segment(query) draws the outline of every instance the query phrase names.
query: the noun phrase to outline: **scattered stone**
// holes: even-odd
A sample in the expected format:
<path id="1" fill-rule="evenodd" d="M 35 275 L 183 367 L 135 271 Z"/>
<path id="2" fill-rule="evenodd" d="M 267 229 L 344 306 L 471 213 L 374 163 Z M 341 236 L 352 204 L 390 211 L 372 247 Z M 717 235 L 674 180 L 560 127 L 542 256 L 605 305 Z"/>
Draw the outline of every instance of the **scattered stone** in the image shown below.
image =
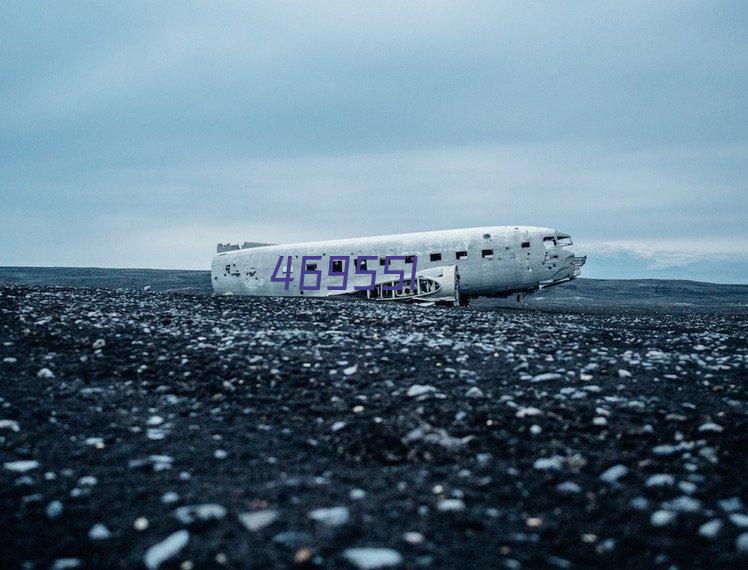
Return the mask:
<path id="1" fill-rule="evenodd" d="M 736 549 L 739 553 L 744 554 L 748 553 L 748 532 L 744 532 L 739 535 L 736 540 Z"/>
<path id="2" fill-rule="evenodd" d="M 407 396 L 412 398 L 435 392 L 436 392 L 436 388 L 432 386 L 428 385 L 420 385 L 416 384 L 409 387 L 406 394 Z"/>
<path id="3" fill-rule="evenodd" d="M 556 485 L 556 489 L 559 493 L 567 495 L 581 493 L 582 489 L 580 485 L 572 481 L 565 481 Z"/>
<path id="4" fill-rule="evenodd" d="M 708 422 L 701 425 L 698 429 L 699 433 L 700 432 L 721 433 L 723 431 L 723 427 L 718 424 L 712 422 Z"/>
<path id="5" fill-rule="evenodd" d="M 7 429 L 17 433 L 20 429 L 18 422 L 11 420 L 3 419 L 5 420 L 0 420 L 0 429 Z"/>
<path id="6" fill-rule="evenodd" d="M 55 375 L 50 369 L 46 368 L 41 368 L 37 373 L 37 377 L 41 379 L 51 379 L 55 378 Z"/>
<path id="7" fill-rule="evenodd" d="M 190 505 L 177 508 L 174 512 L 174 516 L 183 524 L 188 525 L 198 522 L 206 522 L 224 519 L 228 511 L 222 505 L 211 503 L 207 504 Z"/>
<path id="8" fill-rule="evenodd" d="M 111 533 L 107 527 L 100 523 L 98 523 L 92 527 L 89 532 L 89 538 L 92 540 L 106 540 L 111 538 Z"/>
<path id="9" fill-rule="evenodd" d="M 162 564 L 175 556 L 188 544 L 190 536 L 188 530 L 179 530 L 170 535 L 162 541 L 150 547 L 146 552 L 144 558 L 144 564 L 148 570 L 157 570 Z"/>
<path id="10" fill-rule="evenodd" d="M 532 377 L 531 382 L 541 382 L 557 380 L 560 380 L 564 377 L 560 374 L 556 373 L 543 373 Z"/>
<path id="11" fill-rule="evenodd" d="M 92 348 L 96 350 L 102 348 L 107 345 L 106 344 L 105 340 L 100 338 L 99 338 L 92 343 Z"/>
<path id="12" fill-rule="evenodd" d="M 16 473 L 25 473 L 32 470 L 36 469 L 40 466 L 39 462 L 32 460 L 17 460 L 13 461 L 4 463 L 4 468 L 9 471 Z"/>
<path id="13" fill-rule="evenodd" d="M 392 567 L 402 564 L 403 560 L 402 555 L 393 549 L 385 548 L 364 547 L 362 548 L 351 548 L 344 550 L 343 556 L 347 561 L 360 570 L 373 570 Z"/>
<path id="14" fill-rule="evenodd" d="M 710 521 L 703 524 L 699 527 L 699 535 L 710 540 L 716 539 L 722 528 L 722 522 L 718 519 L 714 519 Z"/>
<path id="15" fill-rule="evenodd" d="M 54 500 L 49 503 L 45 511 L 47 517 L 51 520 L 53 520 L 60 517 L 63 513 L 64 508 L 62 503 L 58 500 Z"/>
<path id="16" fill-rule="evenodd" d="M 278 511 L 270 509 L 238 514 L 239 521 L 246 529 L 252 532 L 256 532 L 274 523 L 278 519 L 279 515 Z"/>
<path id="17" fill-rule="evenodd" d="M 335 507 L 314 509 L 307 514 L 309 518 L 325 526 L 332 527 L 341 526 L 347 524 L 350 520 L 350 515 L 348 509 L 342 506 Z"/>
<path id="18" fill-rule="evenodd" d="M 552 470 L 557 471 L 561 470 L 563 466 L 563 458 L 559 456 L 553 456 L 546 458 L 540 458 L 536 460 L 533 465 L 534 469 L 544 471 Z"/>
<path id="19" fill-rule="evenodd" d="M 465 503 L 459 499 L 443 499 L 438 502 L 437 507 L 438 512 L 453 512 L 464 511 L 466 507 Z"/>
<path id="20" fill-rule="evenodd" d="M 600 475 L 600 479 L 605 482 L 611 484 L 617 483 L 619 479 L 623 478 L 627 475 L 629 471 L 627 467 L 621 464 L 619 464 L 609 468 Z"/>
<path id="21" fill-rule="evenodd" d="M 673 486 L 675 483 L 675 479 L 672 475 L 666 474 L 656 474 L 651 476 L 646 480 L 645 485 L 647 487 L 654 487 Z"/>
<path id="22" fill-rule="evenodd" d="M 468 390 L 465 395 L 466 398 L 477 399 L 484 398 L 485 396 L 483 392 L 480 388 L 474 386 L 469 389 Z"/>
<path id="23" fill-rule="evenodd" d="M 650 521 L 651 525 L 657 527 L 662 527 L 670 525 L 674 523 L 677 517 L 677 514 L 673 512 L 665 510 L 659 510 L 654 512 L 651 516 Z"/>
<path id="24" fill-rule="evenodd" d="M 62 558 L 60 559 L 56 559 L 51 566 L 51 570 L 70 570 L 83 567 L 83 564 L 81 560 L 76 558 Z"/>

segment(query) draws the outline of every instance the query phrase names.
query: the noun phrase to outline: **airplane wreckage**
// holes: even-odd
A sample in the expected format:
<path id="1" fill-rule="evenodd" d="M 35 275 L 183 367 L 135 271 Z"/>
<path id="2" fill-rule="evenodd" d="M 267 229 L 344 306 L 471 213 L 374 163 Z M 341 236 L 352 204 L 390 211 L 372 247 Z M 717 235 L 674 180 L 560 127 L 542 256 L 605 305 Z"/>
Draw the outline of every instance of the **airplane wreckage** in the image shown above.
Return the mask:
<path id="1" fill-rule="evenodd" d="M 587 257 L 576 257 L 568 248 L 572 245 L 571 236 L 553 229 L 536 227 L 495 226 L 278 245 L 246 242 L 242 245 L 218 244 L 217 253 L 212 262 L 211 279 L 215 293 L 256 296 L 294 296 L 327 297 L 350 295 L 378 301 L 403 301 L 427 304 L 440 303 L 467 305 L 472 297 L 514 297 L 519 303 L 528 295 L 542 289 L 571 281 L 579 275 Z"/>

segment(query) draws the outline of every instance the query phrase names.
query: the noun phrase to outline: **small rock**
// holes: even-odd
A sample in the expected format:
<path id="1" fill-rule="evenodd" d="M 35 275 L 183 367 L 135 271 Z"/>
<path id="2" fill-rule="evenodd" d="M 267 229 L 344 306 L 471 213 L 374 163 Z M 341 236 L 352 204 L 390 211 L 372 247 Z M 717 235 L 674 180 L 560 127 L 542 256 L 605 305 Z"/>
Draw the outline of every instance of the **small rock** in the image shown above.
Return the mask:
<path id="1" fill-rule="evenodd" d="M 546 458 L 540 458 L 535 461 L 533 465 L 534 469 L 543 471 L 552 470 L 557 471 L 562 469 L 563 465 L 563 458 L 559 456 L 553 456 Z"/>
<path id="2" fill-rule="evenodd" d="M 228 453 L 224 450 L 220 449 L 217 449 L 214 453 L 214 457 L 217 459 L 222 460 L 227 458 L 228 457 Z"/>
<path id="3" fill-rule="evenodd" d="M 100 338 L 98 339 L 92 343 L 92 348 L 95 349 L 99 349 L 103 348 L 106 344 L 105 340 Z"/>
<path id="4" fill-rule="evenodd" d="M 56 559 L 51 566 L 51 570 L 69 570 L 82 567 L 82 560 L 75 558 L 64 558 L 60 559 Z"/>
<path id="5" fill-rule="evenodd" d="M 41 368 L 37 373 L 37 377 L 43 379 L 51 379 L 55 378 L 55 374 L 50 370 L 47 368 Z"/>
<path id="6" fill-rule="evenodd" d="M 483 392 L 479 387 L 473 386 L 466 392 L 465 396 L 466 398 L 477 399 L 484 398 L 485 396 Z"/>
<path id="7" fill-rule="evenodd" d="M 542 382 L 546 381 L 559 380 L 563 378 L 562 374 L 554 373 L 543 373 L 532 377 L 531 382 Z"/>
<path id="8" fill-rule="evenodd" d="M 144 564 L 148 570 L 155 570 L 159 568 L 162 563 L 170 559 L 176 555 L 186 546 L 189 541 L 189 532 L 185 530 L 180 530 L 172 534 L 162 541 L 154 545 L 147 550 L 144 556 Z"/>
<path id="9" fill-rule="evenodd" d="M 723 427 L 718 424 L 712 422 L 708 422 L 701 425 L 698 429 L 699 432 L 704 432 L 719 433 L 723 431 Z"/>
<path id="10" fill-rule="evenodd" d="M 605 482 L 611 484 L 617 483 L 619 479 L 627 475 L 629 471 L 627 467 L 621 464 L 619 464 L 609 468 L 600 475 L 600 479 Z"/>
<path id="11" fill-rule="evenodd" d="M 11 420 L 3 419 L 5 420 L 0 420 L 0 429 L 8 429 L 14 432 L 18 432 L 20 429 L 18 422 Z"/>
<path id="12" fill-rule="evenodd" d="M 358 365 L 356 363 L 355 365 L 348 367 L 343 370 L 343 374 L 347 376 L 353 375 L 357 370 L 358 369 Z"/>
<path id="13" fill-rule="evenodd" d="M 672 475 L 666 474 L 656 474 L 651 476 L 646 480 L 645 485 L 647 487 L 656 487 L 671 486 L 675 484 L 675 479 Z"/>
<path id="14" fill-rule="evenodd" d="M 686 496 L 680 496 L 663 504 L 663 508 L 677 512 L 688 513 L 694 513 L 699 511 L 701 507 L 701 503 L 699 500 Z"/>
<path id="15" fill-rule="evenodd" d="M 343 556 L 347 561 L 360 570 L 373 570 L 397 566 L 401 564 L 403 560 L 402 555 L 393 549 L 385 548 L 364 547 L 362 548 L 351 548 L 344 550 Z"/>
<path id="16" fill-rule="evenodd" d="M 717 537 L 722 527 L 722 522 L 718 519 L 715 519 L 703 524 L 699 527 L 699 535 L 703 537 L 711 540 Z"/>
<path id="17" fill-rule="evenodd" d="M 4 468 L 12 472 L 19 473 L 25 473 L 32 470 L 37 468 L 40 466 L 39 462 L 32 460 L 19 460 L 15 461 L 7 462 L 4 464 Z"/>
<path id="18" fill-rule="evenodd" d="M 171 504 L 175 503 L 179 500 L 179 496 L 176 492 L 170 491 L 163 494 L 160 501 L 164 504 Z"/>
<path id="19" fill-rule="evenodd" d="M 422 544 L 425 539 L 424 535 L 419 532 L 412 531 L 403 533 L 403 538 L 408 544 L 415 545 Z"/>
<path id="20" fill-rule="evenodd" d="M 13 364 L 17 362 L 17 359 L 14 357 L 7 357 L 3 358 L 3 363 L 9 364 Z"/>
<path id="21" fill-rule="evenodd" d="M 352 500 L 360 500 L 364 499 L 367 495 L 366 491 L 365 491 L 361 489 L 352 489 L 349 493 L 349 498 Z"/>
<path id="22" fill-rule="evenodd" d="M 440 512 L 453 512 L 464 511 L 466 507 L 465 503 L 459 499 L 444 499 L 439 501 L 437 505 L 437 510 Z"/>
<path id="23" fill-rule="evenodd" d="M 748 532 L 744 532 L 739 535 L 736 540 L 736 548 L 739 553 L 743 554 L 748 553 Z"/>
<path id="24" fill-rule="evenodd" d="M 346 422 L 342 421 L 336 421 L 331 427 L 331 431 L 336 432 L 342 429 L 347 425 Z"/>
<path id="25" fill-rule="evenodd" d="M 174 512 L 174 516 L 183 524 L 188 525 L 197 521 L 206 522 L 223 519 L 227 515 L 227 510 L 222 505 L 209 503 L 210 504 L 190 505 L 177 508 Z"/>
<path id="26" fill-rule="evenodd" d="M 409 397 L 418 397 L 429 393 L 436 392 L 436 388 L 432 386 L 428 385 L 420 385 L 416 384 L 409 387 L 406 394 Z"/>
<path id="27" fill-rule="evenodd" d="M 100 523 L 98 523 L 92 527 L 89 532 L 89 538 L 92 540 L 106 540 L 111 538 L 111 533 L 107 527 Z"/>
<path id="28" fill-rule="evenodd" d="M 628 370 L 622 369 L 618 369 L 618 374 L 619 378 L 624 379 L 629 378 L 633 375 Z"/>
<path id="29" fill-rule="evenodd" d="M 256 532 L 272 524 L 278 519 L 279 513 L 275 510 L 269 509 L 238 514 L 239 521 L 246 529 L 252 532 Z"/>
<path id="30" fill-rule="evenodd" d="M 673 512 L 664 510 L 659 510 L 652 513 L 650 520 L 651 525 L 657 527 L 661 527 L 669 525 L 675 522 L 677 514 Z"/>
<path id="31" fill-rule="evenodd" d="M 748 528 L 748 515 L 738 513 L 734 513 L 729 516 L 730 521 L 736 526 L 740 528 Z"/>
<path id="32" fill-rule="evenodd" d="M 146 425 L 151 426 L 157 426 L 161 425 L 164 421 L 162 417 L 157 415 L 153 415 L 147 420 Z"/>
<path id="33" fill-rule="evenodd" d="M 324 508 L 320 508 L 313 510 L 308 513 L 309 518 L 319 523 L 329 527 L 334 527 L 341 526 L 348 523 L 350 519 L 349 511 L 346 507 L 338 506 L 339 507 Z"/>
<path id="34" fill-rule="evenodd" d="M 735 512 L 743 509 L 743 503 L 739 497 L 735 496 L 728 499 L 719 500 L 718 505 L 726 512 Z"/>
<path id="35" fill-rule="evenodd" d="M 521 418 L 540 415 L 543 413 L 540 409 L 533 407 L 522 407 L 515 413 L 516 417 Z"/>
<path id="36" fill-rule="evenodd" d="M 557 484 L 556 488 L 557 491 L 562 494 L 579 494 L 582 490 L 581 486 L 576 483 L 572 481 L 567 481 Z"/>
<path id="37" fill-rule="evenodd" d="M 530 433 L 533 435 L 537 435 L 541 434 L 543 430 L 541 426 L 537 424 L 533 424 L 529 429 Z"/>
<path id="38" fill-rule="evenodd" d="M 45 511 L 47 516 L 51 521 L 57 518 L 62 515 L 64 508 L 62 503 L 58 500 L 54 500 L 49 503 Z"/>

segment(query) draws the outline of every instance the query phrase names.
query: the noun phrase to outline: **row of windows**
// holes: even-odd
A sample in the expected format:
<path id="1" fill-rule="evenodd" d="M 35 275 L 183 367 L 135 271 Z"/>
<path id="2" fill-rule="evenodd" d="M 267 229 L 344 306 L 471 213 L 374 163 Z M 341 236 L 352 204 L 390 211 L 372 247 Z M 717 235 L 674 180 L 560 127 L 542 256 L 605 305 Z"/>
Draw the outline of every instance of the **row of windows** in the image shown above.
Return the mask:
<path id="1" fill-rule="evenodd" d="M 332 272 L 341 272 L 343 269 L 343 260 L 333 260 Z M 481 258 L 493 259 L 494 255 L 494 249 L 483 249 L 481 252 Z M 468 258 L 468 251 L 457 251 L 455 254 L 455 260 L 464 260 Z M 431 262 L 437 262 L 442 260 L 442 253 L 432 253 L 428 256 Z M 405 264 L 412 264 L 415 256 L 413 255 L 406 255 L 405 258 Z M 309 263 L 307 266 L 307 270 L 317 270 L 317 263 Z M 367 260 L 361 260 L 360 265 L 360 269 L 367 269 Z M 381 257 L 379 259 L 379 266 L 385 266 L 385 258 Z"/>

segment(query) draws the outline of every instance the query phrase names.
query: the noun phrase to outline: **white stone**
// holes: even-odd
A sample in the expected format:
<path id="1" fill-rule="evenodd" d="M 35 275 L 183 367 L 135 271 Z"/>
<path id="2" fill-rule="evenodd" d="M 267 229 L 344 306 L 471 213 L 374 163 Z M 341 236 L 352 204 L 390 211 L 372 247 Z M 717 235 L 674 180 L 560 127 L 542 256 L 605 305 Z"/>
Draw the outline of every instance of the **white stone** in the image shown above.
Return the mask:
<path id="1" fill-rule="evenodd" d="M 55 378 L 55 374 L 50 370 L 47 368 L 41 368 L 37 373 L 37 377 L 43 379 L 50 379 Z"/>
<path id="2" fill-rule="evenodd" d="M 55 519 L 62 515 L 64 508 L 62 503 L 58 500 L 54 500 L 49 503 L 45 511 L 48 518 L 51 520 Z"/>
<path id="3" fill-rule="evenodd" d="M 707 422 L 698 427 L 698 432 L 706 432 L 719 433 L 723 431 L 722 426 L 713 422 Z"/>
<path id="4" fill-rule="evenodd" d="M 661 527 L 669 525 L 674 523 L 677 517 L 676 513 L 669 511 L 663 510 L 659 510 L 652 513 L 650 520 L 651 525 L 657 527 Z"/>
<path id="5" fill-rule="evenodd" d="M 628 474 L 628 468 L 622 464 L 618 464 L 609 468 L 600 475 L 600 479 L 605 482 L 611 484 L 615 483 L 620 479 Z"/>
<path id="6" fill-rule="evenodd" d="M 337 506 L 335 507 L 314 509 L 308 513 L 308 517 L 314 521 L 329 527 L 335 527 L 347 524 L 350 520 L 350 515 L 348 509 L 343 506 Z"/>
<path id="7" fill-rule="evenodd" d="M 277 520 L 279 515 L 278 511 L 269 509 L 238 514 L 239 522 L 248 530 L 254 532 L 258 531 L 270 525 Z"/>
<path id="8" fill-rule="evenodd" d="M 439 501 L 437 505 L 437 510 L 441 512 L 453 512 L 462 511 L 466 508 L 465 504 L 462 500 L 458 499 L 444 499 Z"/>
<path id="9" fill-rule="evenodd" d="M 89 532 L 89 538 L 92 540 L 106 540 L 111 538 L 111 533 L 107 527 L 100 523 L 98 523 L 92 527 Z"/>
<path id="10" fill-rule="evenodd" d="M 336 432 L 342 429 L 347 425 L 346 422 L 342 421 L 336 421 L 331 427 L 331 431 Z"/>
<path id="11" fill-rule="evenodd" d="M 226 508 L 218 504 L 210 504 L 192 505 L 181 507 L 175 510 L 174 514 L 179 521 L 183 524 L 191 524 L 196 521 L 203 521 L 203 522 L 223 519 L 227 513 Z"/>
<path id="12" fill-rule="evenodd" d="M 103 348 L 106 344 L 105 340 L 100 338 L 98 339 L 92 343 L 92 348 L 95 349 L 99 349 Z"/>
<path id="13" fill-rule="evenodd" d="M 672 475 L 668 474 L 656 474 L 651 476 L 646 480 L 645 485 L 647 487 L 656 487 L 671 486 L 675 484 L 675 479 Z"/>
<path id="14" fill-rule="evenodd" d="M 146 424 L 149 426 L 156 426 L 161 425 L 164 421 L 162 417 L 157 415 L 153 415 L 147 420 Z"/>
<path id="15" fill-rule="evenodd" d="M 29 471 L 37 468 L 40 466 L 39 462 L 32 460 L 18 460 L 4 463 L 4 468 L 12 472 L 19 473 L 25 473 Z"/>
<path id="16" fill-rule="evenodd" d="M 531 382 L 542 382 L 546 381 L 559 380 L 563 378 L 562 374 L 554 373 L 543 373 L 532 377 Z"/>
<path id="17" fill-rule="evenodd" d="M 159 568 L 161 564 L 178 554 L 189 542 L 189 532 L 185 530 L 180 530 L 172 534 L 162 541 L 154 545 L 147 550 L 144 557 L 144 564 L 148 570 L 155 570 Z"/>
<path id="18" fill-rule="evenodd" d="M 522 407 L 515 413 L 516 417 L 521 418 L 540 415 L 542 414 L 542 411 L 537 408 L 533 407 Z"/>
<path id="19" fill-rule="evenodd" d="M 353 374 L 357 371 L 358 367 L 357 363 L 355 365 L 348 367 L 343 370 L 343 374 L 347 376 L 349 376 Z"/>
<path id="20" fill-rule="evenodd" d="M 17 362 L 17 359 L 14 357 L 6 357 L 3 359 L 3 363 L 12 364 Z"/>
<path id="21" fill-rule="evenodd" d="M 429 393 L 436 392 L 436 388 L 432 386 L 428 385 L 424 385 L 414 384 L 408 388 L 406 395 L 409 397 L 416 397 L 424 395 Z"/>
<path id="22" fill-rule="evenodd" d="M 738 513 L 734 513 L 729 516 L 730 521 L 736 526 L 740 528 L 748 528 L 748 515 Z"/>
<path id="23" fill-rule="evenodd" d="M 351 548 L 347 549 L 343 552 L 343 556 L 347 561 L 360 570 L 376 570 L 382 568 L 387 568 L 397 566 L 401 564 L 403 559 L 400 553 L 392 549 L 386 548 L 364 547 L 360 548 Z"/>
<path id="24" fill-rule="evenodd" d="M 699 528 L 699 535 L 710 540 L 716 538 L 721 530 L 722 526 L 722 522 L 718 519 L 714 519 L 710 521 L 703 524 Z"/>
<path id="25" fill-rule="evenodd" d="M 424 542 L 425 538 L 420 532 L 411 531 L 403 533 L 403 538 L 408 544 L 415 545 L 420 544 Z"/>
<path id="26" fill-rule="evenodd" d="M 572 481 L 567 481 L 560 483 L 556 486 L 556 490 L 560 493 L 565 494 L 577 494 L 582 491 L 581 487 L 576 483 Z"/>
<path id="27" fill-rule="evenodd" d="M 466 398 L 477 399 L 484 398 L 485 396 L 483 392 L 479 387 L 473 386 L 466 392 L 465 396 Z"/>
<path id="28" fill-rule="evenodd" d="M 179 496 L 176 492 L 170 491 L 163 494 L 160 501 L 164 504 L 171 504 L 175 503 L 179 500 Z"/>
<path id="29" fill-rule="evenodd" d="M 699 500 L 686 496 L 680 496 L 672 500 L 664 503 L 663 504 L 663 508 L 674 511 L 685 513 L 694 513 L 699 511 L 701 507 L 701 503 Z"/>
<path id="30" fill-rule="evenodd" d="M 736 540 L 736 548 L 738 552 L 743 553 L 748 553 L 748 532 L 744 532 L 739 535 Z"/>
<path id="31" fill-rule="evenodd" d="M 633 375 L 628 370 L 622 369 L 618 369 L 618 374 L 619 378 L 624 379 L 629 378 Z"/>
<path id="32" fill-rule="evenodd" d="M 4 419 L 5 420 L 0 420 L 0 429 L 9 429 L 14 432 L 18 432 L 20 429 L 19 425 L 17 421 Z"/>
<path id="33" fill-rule="evenodd" d="M 546 458 L 540 458 L 535 461 L 533 465 L 534 469 L 543 471 L 544 470 L 553 470 L 557 471 L 562 469 L 563 465 L 563 459 L 559 456 L 553 456 Z"/>

